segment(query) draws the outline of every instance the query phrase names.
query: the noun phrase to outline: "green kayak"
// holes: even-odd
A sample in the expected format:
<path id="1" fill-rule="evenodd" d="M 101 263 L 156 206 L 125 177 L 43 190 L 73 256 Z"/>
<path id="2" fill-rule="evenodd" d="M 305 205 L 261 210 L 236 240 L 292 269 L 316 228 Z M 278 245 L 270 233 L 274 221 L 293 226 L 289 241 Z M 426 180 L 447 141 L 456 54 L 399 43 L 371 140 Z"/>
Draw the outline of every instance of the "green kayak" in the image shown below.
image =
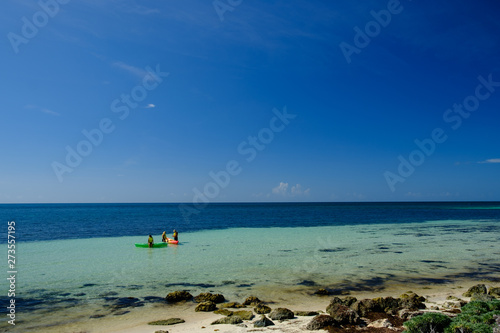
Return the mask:
<path id="1" fill-rule="evenodd" d="M 153 246 L 154 248 L 167 247 L 168 245 L 168 243 L 161 242 L 159 243 L 154 243 Z M 149 248 L 148 243 L 135 243 L 136 248 L 137 247 L 144 248 Z"/>

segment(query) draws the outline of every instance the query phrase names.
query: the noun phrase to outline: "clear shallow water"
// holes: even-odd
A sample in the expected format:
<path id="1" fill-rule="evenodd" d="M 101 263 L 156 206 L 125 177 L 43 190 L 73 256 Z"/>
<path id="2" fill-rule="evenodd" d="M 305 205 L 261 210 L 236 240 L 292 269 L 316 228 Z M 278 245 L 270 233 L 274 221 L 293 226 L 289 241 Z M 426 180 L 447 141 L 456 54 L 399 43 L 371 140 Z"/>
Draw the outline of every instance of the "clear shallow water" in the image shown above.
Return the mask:
<path id="1" fill-rule="evenodd" d="M 342 290 L 380 290 L 392 284 L 423 284 L 444 283 L 462 278 L 499 280 L 500 276 L 500 214 L 498 210 L 484 209 L 484 205 L 478 205 L 478 211 L 457 209 L 457 204 L 445 207 L 421 205 L 394 205 L 385 209 L 373 206 L 361 208 L 366 214 L 361 214 L 348 204 L 337 211 L 330 206 L 288 206 L 267 205 L 229 207 L 229 216 L 241 214 L 240 225 L 249 225 L 251 219 L 272 220 L 273 227 L 202 229 L 180 233 L 180 245 L 153 249 L 135 248 L 134 243 L 146 241 L 146 236 L 101 237 L 74 239 L 59 238 L 45 241 L 20 241 L 17 245 L 17 299 L 20 324 L 16 329 L 24 330 L 22 322 L 35 321 L 34 327 L 71 320 L 88 321 L 90 315 L 115 315 L 110 307 L 121 297 L 137 297 L 142 305 L 148 306 L 159 300 L 147 296 L 162 297 L 173 290 L 188 290 L 193 294 L 209 291 L 222 293 L 230 300 L 241 301 L 249 295 L 257 295 L 265 299 L 285 299 L 288 292 L 311 293 L 321 287 Z M 475 219 L 423 219 L 431 215 L 443 217 L 453 214 L 448 211 L 461 212 L 467 217 L 474 215 Z M 341 223 L 341 212 L 347 219 L 364 218 L 365 223 Z M 331 225 L 317 225 L 316 220 L 326 221 L 332 219 Z M 224 211 L 219 205 L 216 213 L 212 211 L 212 218 Z M 159 241 L 162 228 L 153 235 Z M 305 220 L 307 209 L 314 218 Z M 8 284 L 2 280 L 1 287 L 5 291 Z M 220 215 L 221 220 L 229 217 Z M 115 229 L 122 227 L 115 223 Z"/>

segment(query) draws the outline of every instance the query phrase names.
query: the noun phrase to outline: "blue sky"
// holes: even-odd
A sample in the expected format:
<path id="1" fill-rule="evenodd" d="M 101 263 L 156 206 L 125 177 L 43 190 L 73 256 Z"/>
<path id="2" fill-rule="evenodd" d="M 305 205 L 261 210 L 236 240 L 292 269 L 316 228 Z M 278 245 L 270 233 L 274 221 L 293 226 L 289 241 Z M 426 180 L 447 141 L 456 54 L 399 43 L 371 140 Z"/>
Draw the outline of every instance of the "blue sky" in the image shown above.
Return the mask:
<path id="1" fill-rule="evenodd" d="M 373 201 L 500 200 L 500 85 L 498 4 L 494 1 L 438 3 L 427 1 L 269 1 L 225 0 L 215 1 L 47 0 L 41 1 L 7 0 L 0 15 L 2 88 L 0 146 L 0 202 L 194 202 L 273 201 Z"/>

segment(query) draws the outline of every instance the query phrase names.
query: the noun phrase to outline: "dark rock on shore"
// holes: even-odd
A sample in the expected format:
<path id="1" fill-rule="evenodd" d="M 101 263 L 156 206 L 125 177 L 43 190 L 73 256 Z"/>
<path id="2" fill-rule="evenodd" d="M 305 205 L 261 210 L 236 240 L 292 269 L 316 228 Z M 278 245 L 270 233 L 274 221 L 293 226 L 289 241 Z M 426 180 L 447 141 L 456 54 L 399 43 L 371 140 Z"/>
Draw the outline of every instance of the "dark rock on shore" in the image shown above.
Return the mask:
<path id="1" fill-rule="evenodd" d="M 357 312 L 346 306 L 338 303 L 333 303 L 328 306 L 326 310 L 333 319 L 337 325 L 351 324 L 357 324 L 359 321 L 359 316 Z"/>
<path id="2" fill-rule="evenodd" d="M 314 293 L 315 295 L 326 296 L 330 295 L 331 294 L 327 289 L 321 288 L 319 289 L 315 292 Z"/>
<path id="3" fill-rule="evenodd" d="M 293 319 L 294 317 L 294 313 L 290 310 L 286 308 L 277 308 L 271 312 L 270 315 L 269 315 L 272 320 L 280 320 Z"/>
<path id="4" fill-rule="evenodd" d="M 254 327 L 265 327 L 275 325 L 271 320 L 264 315 L 262 315 L 260 319 L 254 322 Z"/>
<path id="5" fill-rule="evenodd" d="M 473 286 L 468 289 L 469 290 L 462 295 L 465 297 L 470 297 L 474 294 L 487 294 L 487 289 L 485 285 L 483 284 L 478 284 L 474 286 Z"/>
<path id="6" fill-rule="evenodd" d="M 253 311 L 240 310 L 232 313 L 232 316 L 237 316 L 243 319 L 244 320 L 251 320 L 254 316 L 252 312 Z"/>
<path id="7" fill-rule="evenodd" d="M 245 308 L 246 306 L 241 304 L 237 302 L 227 302 L 229 303 L 224 303 L 219 305 L 220 308 Z"/>
<path id="8" fill-rule="evenodd" d="M 148 325 L 173 325 L 186 322 L 184 320 L 180 318 L 170 318 L 166 320 L 161 320 L 150 322 L 149 321 Z"/>
<path id="9" fill-rule="evenodd" d="M 266 314 L 271 312 L 271 308 L 268 306 L 262 303 L 260 303 L 255 306 L 254 311 L 258 314 Z"/>
<path id="10" fill-rule="evenodd" d="M 207 301 L 209 302 L 203 302 L 198 304 L 195 309 L 196 312 L 201 312 L 199 311 L 208 312 L 213 311 L 217 309 L 216 304 L 213 302 Z"/>
<path id="11" fill-rule="evenodd" d="M 317 311 L 294 311 L 295 316 L 315 316 L 319 314 Z"/>
<path id="12" fill-rule="evenodd" d="M 224 296 L 221 294 L 214 294 L 210 293 L 206 292 L 208 293 L 200 293 L 198 296 L 194 297 L 195 302 L 199 303 L 203 302 L 207 302 L 209 301 L 215 303 L 223 303 L 225 300 Z"/>
<path id="13" fill-rule="evenodd" d="M 169 302 L 172 303 L 176 303 L 182 301 L 191 300 L 193 297 L 189 292 L 185 291 L 175 291 L 168 294 L 165 299 Z"/>
<path id="14" fill-rule="evenodd" d="M 221 309 L 214 311 L 215 314 L 219 314 L 225 316 L 231 316 L 233 313 L 233 311 L 228 310 L 224 308 L 222 309 Z"/>
<path id="15" fill-rule="evenodd" d="M 334 319 L 330 316 L 328 315 L 319 315 L 315 317 L 306 325 L 306 330 L 318 330 L 323 329 L 329 326 L 333 326 L 335 323 Z"/>
<path id="16" fill-rule="evenodd" d="M 222 324 L 239 324 L 243 322 L 242 318 L 237 316 L 231 316 L 227 317 L 221 318 L 211 323 L 211 325 Z"/>
<path id="17" fill-rule="evenodd" d="M 481 294 L 473 293 L 471 297 L 471 301 L 481 301 L 485 302 L 492 301 L 496 299 L 494 296 L 486 294 Z"/>
<path id="18" fill-rule="evenodd" d="M 262 303 L 262 301 L 258 298 L 254 296 L 249 296 L 243 303 L 243 305 L 247 305 L 254 306 L 260 303 Z"/>
<path id="19" fill-rule="evenodd" d="M 500 287 L 493 287 L 489 289 L 488 294 L 489 295 L 497 297 L 500 297 Z"/>

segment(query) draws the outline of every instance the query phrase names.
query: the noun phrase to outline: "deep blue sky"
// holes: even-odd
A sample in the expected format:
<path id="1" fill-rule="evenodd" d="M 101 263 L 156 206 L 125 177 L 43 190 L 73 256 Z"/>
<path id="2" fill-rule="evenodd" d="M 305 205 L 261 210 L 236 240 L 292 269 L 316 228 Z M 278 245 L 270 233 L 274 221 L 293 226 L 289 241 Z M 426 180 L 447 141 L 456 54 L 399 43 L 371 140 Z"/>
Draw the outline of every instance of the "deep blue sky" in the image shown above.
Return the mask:
<path id="1" fill-rule="evenodd" d="M 431 1 L 316 1 L 213 1 L 49 0 L 41 1 L 7 0 L 0 14 L 1 60 L 0 202 L 129 202 L 256 201 L 349 201 L 500 200 L 500 43 L 499 5 L 494 1 L 456 1 L 444 4 Z M 68 149 L 87 155 L 67 159 Z M 94 133 L 94 145 L 82 132 Z M 460 113 L 453 105 L 469 103 Z M 415 140 L 426 142 L 424 148 L 417 147 Z M 221 174 L 230 164 L 231 174 Z M 218 184 L 209 174 L 219 174 Z M 100 136 L 94 129 L 107 130 Z M 159 72 L 155 77 L 146 68 Z"/>

